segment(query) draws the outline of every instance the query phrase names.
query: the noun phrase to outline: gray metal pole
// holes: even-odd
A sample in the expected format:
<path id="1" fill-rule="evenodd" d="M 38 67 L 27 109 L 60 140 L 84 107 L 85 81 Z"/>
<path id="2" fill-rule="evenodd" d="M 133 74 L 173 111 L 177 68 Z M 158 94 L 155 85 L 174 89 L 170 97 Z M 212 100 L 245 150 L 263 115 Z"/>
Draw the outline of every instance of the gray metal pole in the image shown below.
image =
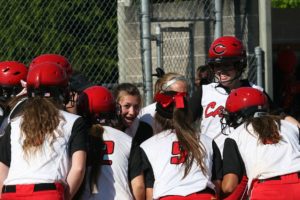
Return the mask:
<path id="1" fill-rule="evenodd" d="M 189 80 L 191 89 L 190 94 L 191 96 L 195 88 L 195 68 L 194 55 L 195 57 L 194 48 L 194 24 L 190 23 L 192 24 L 189 24 L 189 45 L 190 49 L 189 64 L 189 74 L 190 78 Z"/>
<path id="2" fill-rule="evenodd" d="M 215 0 L 215 29 L 214 39 L 221 37 L 223 34 L 223 30 L 222 13 L 222 0 Z"/>
<path id="3" fill-rule="evenodd" d="M 270 97 L 273 98 L 273 73 L 272 52 L 272 26 L 271 21 L 272 23 L 271 16 L 271 1 L 269 0 L 260 0 L 258 1 L 259 13 L 259 34 L 260 40 L 259 38 L 260 43 L 259 45 L 264 53 L 264 63 L 265 71 L 264 76 L 265 84 L 265 88 L 264 88 Z"/>
<path id="4" fill-rule="evenodd" d="M 152 65 L 151 44 L 151 32 L 150 15 L 149 0 L 141 0 L 141 21 L 142 25 L 141 26 L 142 31 L 141 29 L 142 35 L 141 33 L 142 45 L 142 54 L 144 73 L 144 78 L 145 82 L 144 93 L 145 97 L 144 102 L 145 100 L 145 105 L 148 105 L 152 103 L 153 99 L 152 78 Z"/>
<path id="5" fill-rule="evenodd" d="M 264 87 L 263 80 L 263 64 L 262 49 L 260 47 L 256 47 L 255 49 L 255 53 L 257 68 L 257 85 L 261 87 Z"/>
<path id="6" fill-rule="evenodd" d="M 162 38 L 161 27 L 159 23 L 156 27 L 156 40 L 157 50 L 156 48 L 157 52 L 157 66 L 158 68 L 162 68 L 163 70 L 162 59 Z"/>

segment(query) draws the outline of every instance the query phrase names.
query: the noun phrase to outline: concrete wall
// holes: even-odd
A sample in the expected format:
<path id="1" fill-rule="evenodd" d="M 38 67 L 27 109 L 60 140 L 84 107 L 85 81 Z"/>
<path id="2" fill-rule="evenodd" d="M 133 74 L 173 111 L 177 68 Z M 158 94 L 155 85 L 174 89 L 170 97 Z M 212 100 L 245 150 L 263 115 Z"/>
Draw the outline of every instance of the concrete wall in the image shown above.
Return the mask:
<path id="1" fill-rule="evenodd" d="M 119 3 L 118 13 L 119 29 L 118 37 L 119 41 L 119 72 L 120 82 L 131 81 L 142 83 L 142 70 L 140 42 L 139 7 L 137 6 L 125 6 Z M 258 16 L 258 7 L 257 0 L 239 0 L 241 1 L 223 0 L 223 35 L 235 35 L 244 41 L 250 54 L 254 52 L 254 48 L 259 45 Z M 192 23 L 194 27 L 194 68 L 205 63 L 209 46 L 214 38 L 214 21 L 208 21 L 154 22 L 151 26 L 151 30 L 152 34 L 155 34 L 155 29 L 158 23 L 163 27 L 187 27 Z M 178 4 L 178 2 L 168 3 L 168 5 L 160 4 L 155 4 L 153 8 L 155 16 L 168 16 L 166 13 L 178 14 L 180 16 L 190 15 L 191 9 L 187 9 L 189 1 L 183 1 Z M 164 58 L 165 62 L 170 66 L 175 67 L 167 70 L 168 71 L 176 71 L 176 65 L 180 62 L 184 66 L 188 65 L 187 61 L 177 57 L 178 52 L 174 52 L 174 56 L 169 56 Z M 169 42 L 180 43 L 185 49 L 188 45 L 188 40 L 182 36 L 177 36 L 179 37 L 165 40 L 165 43 Z M 156 42 L 152 41 L 152 64 L 153 72 L 156 67 Z M 180 52 L 181 57 L 184 57 L 184 53 Z M 182 73 L 186 70 L 181 69 L 180 73 Z"/>

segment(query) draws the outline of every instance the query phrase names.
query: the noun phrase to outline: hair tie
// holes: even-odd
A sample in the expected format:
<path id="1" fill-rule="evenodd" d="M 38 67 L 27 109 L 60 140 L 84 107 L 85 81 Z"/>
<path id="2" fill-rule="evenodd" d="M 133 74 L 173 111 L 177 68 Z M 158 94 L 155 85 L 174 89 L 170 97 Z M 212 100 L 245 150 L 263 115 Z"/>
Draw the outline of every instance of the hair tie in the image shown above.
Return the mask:
<path id="1" fill-rule="evenodd" d="M 184 99 L 186 97 L 187 93 L 183 92 L 180 92 L 168 91 L 164 93 L 159 93 L 155 95 L 155 101 L 157 102 L 156 111 L 161 115 L 166 118 L 167 118 L 171 119 L 173 115 L 173 107 L 170 106 L 175 104 L 176 109 L 177 108 L 185 108 Z"/>

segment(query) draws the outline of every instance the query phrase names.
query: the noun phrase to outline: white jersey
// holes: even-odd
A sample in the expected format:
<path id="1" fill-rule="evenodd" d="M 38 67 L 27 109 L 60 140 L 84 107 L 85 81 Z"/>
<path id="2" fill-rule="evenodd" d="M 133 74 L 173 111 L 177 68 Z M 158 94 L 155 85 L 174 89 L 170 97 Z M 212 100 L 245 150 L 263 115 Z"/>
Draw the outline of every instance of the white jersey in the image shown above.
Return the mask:
<path id="1" fill-rule="evenodd" d="M 106 162 L 101 167 L 100 175 L 98 179 L 97 184 L 98 188 L 94 188 L 93 194 L 90 193 L 89 184 L 88 182 L 85 183 L 83 195 L 82 195 L 81 199 L 85 200 L 90 199 L 119 200 L 130 200 L 134 198 L 131 194 L 128 181 L 128 161 L 131 145 L 131 137 L 124 133 L 116 129 L 104 125 L 103 141 L 104 140 L 106 147 L 106 155 L 105 153 L 102 160 Z M 90 169 L 88 167 L 87 173 L 87 177 L 89 177 Z"/>
<path id="2" fill-rule="evenodd" d="M 68 145 L 69 139 L 71 135 L 73 126 L 75 121 L 80 117 L 78 116 L 64 111 L 60 111 L 65 120 L 61 120 L 57 128 L 54 132 L 57 137 L 51 147 L 49 138 L 44 141 L 41 151 L 38 151 L 36 155 L 32 156 L 26 157 L 25 156 L 22 146 L 24 139 L 22 135 L 20 127 L 22 116 L 17 117 L 11 120 L 10 124 L 11 128 L 10 134 L 11 152 L 11 159 L 9 172 L 7 177 L 4 182 L 5 185 L 24 184 L 44 183 L 61 182 L 66 182 L 66 178 L 68 173 L 71 166 L 68 149 Z"/>
<path id="3" fill-rule="evenodd" d="M 152 167 L 155 180 L 153 188 L 153 198 L 157 199 L 164 196 L 171 195 L 180 195 L 184 196 L 203 190 L 208 187 L 214 189 L 214 186 L 211 181 L 212 158 L 213 154 L 212 144 L 212 140 L 206 136 L 201 136 L 201 140 L 207 153 L 205 158 L 204 163 L 207 168 L 208 175 L 204 175 L 200 168 L 194 162 L 190 171 L 183 180 L 184 172 L 184 166 L 180 160 L 178 140 L 176 134 L 169 131 L 164 131 L 160 133 L 155 135 L 141 144 L 141 147 L 144 151 Z"/>
<path id="4" fill-rule="evenodd" d="M 247 128 L 249 132 L 245 129 L 245 125 L 239 126 L 229 137 L 236 142 L 239 151 L 244 163 L 248 179 L 248 185 L 249 187 L 253 179 L 265 179 L 277 176 L 291 173 L 300 171 L 300 153 L 299 136 L 299 132 L 298 127 L 293 124 L 284 120 L 281 120 L 280 134 L 282 138 L 279 143 L 275 144 L 270 144 L 264 145 L 259 143 L 258 136 L 254 132 L 252 125 L 250 124 Z"/>
<path id="5" fill-rule="evenodd" d="M 151 126 L 152 126 L 153 130 L 155 130 L 154 127 L 154 118 L 156 111 L 156 103 L 157 102 L 153 103 L 141 109 L 139 113 L 138 117 L 141 121 L 145 122 Z"/>
<path id="6" fill-rule="evenodd" d="M 221 133 L 221 118 L 222 110 L 224 109 L 227 98 L 229 95 L 223 87 L 218 87 L 219 83 L 212 83 L 210 84 L 202 86 L 202 100 L 201 104 L 203 109 L 200 128 L 202 134 L 206 135 L 213 139 L 214 139 L 220 150 L 221 154 L 223 153 L 224 143 L 225 140 L 228 136 L 234 129 L 227 127 L 224 131 L 225 135 Z M 263 89 L 250 83 L 252 87 L 262 90 Z"/>

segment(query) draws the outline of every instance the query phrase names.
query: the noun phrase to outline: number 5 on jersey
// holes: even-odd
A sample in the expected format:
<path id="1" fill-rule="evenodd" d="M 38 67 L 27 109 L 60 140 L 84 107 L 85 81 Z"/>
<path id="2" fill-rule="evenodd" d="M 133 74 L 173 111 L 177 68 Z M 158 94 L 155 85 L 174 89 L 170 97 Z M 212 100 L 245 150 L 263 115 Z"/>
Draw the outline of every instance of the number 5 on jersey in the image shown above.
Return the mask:
<path id="1" fill-rule="evenodd" d="M 186 159 L 187 153 L 186 151 L 182 150 L 182 148 L 178 141 L 174 142 L 173 141 L 172 148 L 172 155 L 176 155 L 174 156 L 172 156 L 170 161 L 172 165 L 173 164 L 179 164 L 184 163 Z"/>

